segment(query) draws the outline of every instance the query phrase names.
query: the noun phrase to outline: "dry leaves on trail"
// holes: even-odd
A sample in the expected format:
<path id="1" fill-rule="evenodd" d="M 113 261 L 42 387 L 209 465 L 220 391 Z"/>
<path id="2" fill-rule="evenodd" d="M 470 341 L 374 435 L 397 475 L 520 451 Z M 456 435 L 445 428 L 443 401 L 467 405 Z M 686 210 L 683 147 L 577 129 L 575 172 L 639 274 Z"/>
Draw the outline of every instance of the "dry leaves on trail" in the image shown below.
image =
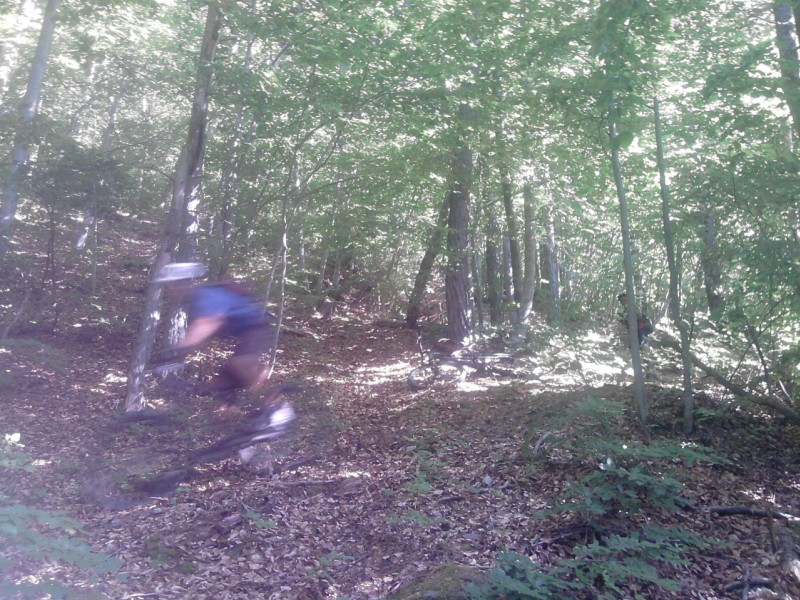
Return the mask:
<path id="1" fill-rule="evenodd" d="M 216 439 L 208 399 L 177 395 L 171 402 L 186 413 L 185 425 L 176 431 L 136 431 L 101 443 L 92 438 L 99 418 L 109 415 L 115 401 L 104 374 L 121 371 L 121 364 L 95 361 L 72 374 L 69 385 L 45 372 L 35 381 L 20 381 L 13 401 L 5 396 L 2 427 L 20 430 L 28 453 L 42 464 L 34 473 L 12 472 L 9 487 L 19 501 L 67 511 L 82 521 L 95 550 L 120 558 L 121 568 L 94 580 L 78 569 L 62 568 L 63 578 L 97 597 L 120 598 L 385 598 L 402 585 L 446 562 L 486 570 L 492 567 L 499 552 L 512 549 L 548 565 L 569 554 L 581 531 L 564 515 L 537 519 L 537 512 L 551 507 L 578 474 L 568 457 L 546 454 L 552 439 L 544 439 L 534 457 L 523 457 L 525 436 L 542 439 L 549 419 L 587 395 L 627 401 L 629 390 L 611 384 L 586 390 L 579 385 L 554 391 L 551 382 L 472 378 L 457 388 L 411 391 L 405 378 L 418 359 L 407 331 L 377 328 L 365 321 L 294 321 L 294 326 L 315 335 L 284 337 L 276 381 L 301 382 L 305 390 L 295 401 L 301 428 L 299 438 L 267 450 L 266 467 L 258 472 L 232 460 L 203 467 L 173 495 L 119 511 L 99 510 L 80 495 L 81 479 L 101 461 L 111 461 L 142 448 L 182 450 Z M 724 588 L 748 572 L 788 584 L 778 568 L 764 522 L 742 518 L 713 518 L 701 509 L 704 505 L 741 504 L 749 497 L 754 505 L 779 497 L 787 503 L 798 482 L 754 454 L 727 469 L 699 465 L 686 471 L 687 493 L 699 510 L 676 515 L 693 532 L 728 543 L 704 556 L 696 556 L 679 572 L 683 592 L 662 597 L 728 598 Z M 109 348 L 107 360 L 123 360 Z M 635 439 L 639 434 L 634 426 L 625 434 Z"/>

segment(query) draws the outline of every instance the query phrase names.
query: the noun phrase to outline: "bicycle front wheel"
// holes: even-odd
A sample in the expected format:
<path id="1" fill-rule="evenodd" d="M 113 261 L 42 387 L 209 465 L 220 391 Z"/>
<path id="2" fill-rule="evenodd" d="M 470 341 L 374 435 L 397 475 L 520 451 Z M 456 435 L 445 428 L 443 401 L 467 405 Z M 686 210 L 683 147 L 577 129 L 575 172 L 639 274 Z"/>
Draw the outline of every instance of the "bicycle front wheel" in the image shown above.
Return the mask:
<path id="1" fill-rule="evenodd" d="M 416 368 L 409 373 L 408 380 L 409 384 L 412 389 L 419 390 L 425 389 L 435 384 L 446 385 L 453 385 L 458 383 L 463 380 L 465 373 L 464 366 L 455 361 L 445 361 L 434 365 L 428 365 Z"/>

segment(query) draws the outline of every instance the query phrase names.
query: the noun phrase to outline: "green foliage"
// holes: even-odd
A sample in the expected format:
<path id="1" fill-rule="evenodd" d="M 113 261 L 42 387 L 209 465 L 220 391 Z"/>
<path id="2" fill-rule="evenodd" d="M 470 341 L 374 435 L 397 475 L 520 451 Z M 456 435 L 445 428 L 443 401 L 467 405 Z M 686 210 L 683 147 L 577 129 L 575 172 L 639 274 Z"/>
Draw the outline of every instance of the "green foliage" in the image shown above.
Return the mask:
<path id="1" fill-rule="evenodd" d="M 260 514 L 254 511 L 247 511 L 244 516 L 258 528 L 261 529 L 271 529 L 276 528 L 277 524 L 274 520 L 270 519 L 266 519 Z"/>
<path id="2" fill-rule="evenodd" d="M 540 517 L 555 514 L 576 514 L 589 529 L 590 543 L 573 548 L 573 557 L 558 562 L 553 569 L 543 573 L 536 565 L 518 555 L 500 560 L 492 578 L 495 594 L 482 597 L 545 598 L 562 597 L 561 578 L 571 573 L 573 586 L 601 598 L 614 598 L 629 592 L 632 586 L 656 586 L 669 591 L 680 589 L 678 583 L 658 573 L 659 565 L 682 565 L 687 551 L 708 548 L 708 543 L 679 528 L 646 524 L 640 530 L 624 531 L 637 523 L 636 516 L 646 511 L 650 516 L 679 510 L 690 503 L 681 495 L 682 485 L 677 476 L 680 471 L 699 462 L 723 462 L 708 449 L 692 444 L 660 439 L 648 443 L 624 442 L 615 439 L 624 415 L 623 404 L 589 397 L 562 414 L 556 415 L 545 427 L 559 430 L 560 435 L 549 438 L 547 443 L 591 468 L 567 487 L 563 497 L 557 500 L 553 509 L 540 512 Z"/>
<path id="3" fill-rule="evenodd" d="M 0 449 L 0 468 L 19 470 L 24 470 L 30 472 L 34 470 L 33 466 L 30 463 L 30 457 L 21 449 L 25 447 L 20 443 L 21 435 L 18 433 L 5 434 L 3 445 Z"/>
<path id="4" fill-rule="evenodd" d="M 564 597 L 568 592 L 580 589 L 580 585 L 562 578 L 566 573 L 561 569 L 555 569 L 545 572 L 529 558 L 512 551 L 498 555 L 496 567 L 489 572 L 489 581 L 484 585 L 469 584 L 467 591 L 473 600 L 485 600 L 497 598 L 502 598 L 506 600 L 552 600 L 553 598 Z"/>
<path id="5" fill-rule="evenodd" d="M 355 560 L 355 557 L 350 555 L 342 554 L 336 551 L 332 551 L 326 555 L 319 557 L 319 561 L 322 566 L 327 568 L 333 566 L 336 562 L 340 562 L 344 561 L 349 562 Z"/>
<path id="6" fill-rule="evenodd" d="M 665 563 L 676 565 L 686 564 L 683 554 L 689 547 L 700 550 L 708 549 L 709 545 L 695 536 L 690 536 L 678 528 L 665 528 L 649 525 L 640 532 L 623 535 L 611 534 L 600 541 L 574 548 L 574 559 L 562 561 L 562 566 L 573 571 L 585 588 L 599 588 L 599 598 L 618 598 L 630 589 L 632 581 L 642 585 L 652 584 L 668 591 L 677 591 L 681 588 L 678 583 L 660 576 L 654 564 Z"/>
<path id="7" fill-rule="evenodd" d="M 0 552 L 0 597 L 10 597 L 16 595 L 23 597 L 44 597 L 63 598 L 69 594 L 70 589 L 53 578 L 45 577 L 35 583 L 12 581 L 11 576 L 22 564 L 43 561 L 69 564 L 99 573 L 111 571 L 120 566 L 117 559 L 94 551 L 88 543 L 76 537 L 84 532 L 80 523 L 60 512 L 50 512 L 11 502 L 6 497 L 0 497 Z M 0 468 L 29 470 L 26 457 L 18 453 L 19 434 L 5 435 L 6 444 L 0 448 Z"/>
<path id="8" fill-rule="evenodd" d="M 432 491 L 433 487 L 428 480 L 424 471 L 416 471 L 414 480 L 405 484 L 405 489 L 415 493 L 425 494 Z"/>

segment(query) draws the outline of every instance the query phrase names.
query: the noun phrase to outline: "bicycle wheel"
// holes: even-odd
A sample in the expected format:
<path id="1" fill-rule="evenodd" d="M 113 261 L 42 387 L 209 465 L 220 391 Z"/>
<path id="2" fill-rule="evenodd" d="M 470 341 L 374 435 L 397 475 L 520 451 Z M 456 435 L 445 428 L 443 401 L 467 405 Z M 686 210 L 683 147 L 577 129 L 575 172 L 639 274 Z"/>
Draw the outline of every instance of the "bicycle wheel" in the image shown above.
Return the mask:
<path id="1" fill-rule="evenodd" d="M 451 385 L 459 382 L 463 380 L 465 373 L 463 365 L 455 361 L 445 361 L 432 365 L 426 365 L 414 369 L 409 373 L 408 380 L 409 384 L 412 389 L 419 390 L 425 389 L 435 384 Z"/>

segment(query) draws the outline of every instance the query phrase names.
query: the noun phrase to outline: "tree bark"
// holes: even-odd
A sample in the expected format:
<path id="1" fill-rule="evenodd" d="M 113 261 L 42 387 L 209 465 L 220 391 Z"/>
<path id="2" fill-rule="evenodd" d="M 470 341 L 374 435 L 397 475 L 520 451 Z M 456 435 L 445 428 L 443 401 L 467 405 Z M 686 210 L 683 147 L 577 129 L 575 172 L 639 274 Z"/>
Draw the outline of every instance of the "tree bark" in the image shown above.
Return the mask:
<path id="1" fill-rule="evenodd" d="M 199 62 L 198 73 L 187 138 L 176 167 L 172 197 L 161 247 L 155 262 L 147 295 L 144 317 L 139 335 L 136 342 L 129 370 L 126 403 L 126 411 L 142 410 L 145 406 L 144 383 L 144 373 L 156 336 L 157 327 L 161 317 L 162 286 L 154 284 L 152 280 L 164 265 L 176 258 L 183 261 L 193 259 L 196 248 L 196 213 L 200 198 L 209 98 L 212 76 L 212 69 L 221 23 L 221 13 L 217 5 L 209 4 Z"/>
<path id="2" fill-rule="evenodd" d="M 546 219 L 547 231 L 546 245 L 548 250 L 547 255 L 548 260 L 547 262 L 550 293 L 552 300 L 552 310 L 551 319 L 555 322 L 559 321 L 560 311 L 560 306 L 559 302 L 561 297 L 560 288 L 560 276 L 558 260 L 558 251 L 554 212 L 552 205 L 547 207 Z"/>
<path id="3" fill-rule="evenodd" d="M 409 300 L 405 319 L 409 328 L 417 328 L 417 322 L 421 314 L 421 304 L 423 296 L 432 272 L 435 261 L 440 252 L 448 221 L 449 207 L 448 199 L 446 197 L 440 207 L 436 222 L 415 279 L 414 284 Z"/>
<path id="4" fill-rule="evenodd" d="M 48 0 L 46 5 L 37 46 L 30 70 L 26 93 L 18 109 L 18 120 L 19 126 L 11 153 L 7 180 L 0 211 L 0 259 L 6 254 L 9 248 L 23 180 L 30 171 L 30 153 L 31 131 L 40 98 L 56 24 L 57 12 L 62 0 Z"/>
<path id="5" fill-rule="evenodd" d="M 499 326 L 502 322 L 502 294 L 503 290 L 500 269 L 500 250 L 498 246 L 497 241 L 499 234 L 492 214 L 487 220 L 486 245 L 486 277 L 487 295 L 489 307 L 490 323 L 494 326 Z"/>
<path id="6" fill-rule="evenodd" d="M 717 245 L 717 221 L 715 215 L 709 210 L 703 217 L 704 234 L 703 238 L 704 248 L 702 258 L 702 264 L 708 309 L 712 318 L 718 318 L 722 310 L 724 299 L 720 291 L 722 276 L 722 270 L 719 257 L 719 249 Z"/>
<path id="7" fill-rule="evenodd" d="M 660 189 L 662 201 L 662 212 L 665 246 L 668 261 L 670 294 L 669 299 L 669 311 L 672 322 L 680 333 L 680 341 L 683 372 L 684 412 L 683 430 L 687 436 L 693 431 L 694 398 L 690 344 L 689 326 L 683 319 L 681 314 L 680 277 L 677 264 L 674 239 L 671 220 L 669 191 L 666 180 L 666 170 L 663 145 L 659 101 L 656 97 L 654 101 L 655 131 L 657 154 L 657 160 L 660 182 Z"/>
<path id="8" fill-rule="evenodd" d="M 469 291 L 470 290 L 468 237 L 469 233 L 469 198 L 471 181 L 472 153 L 469 147 L 465 144 L 454 155 L 453 176 L 448 198 L 449 207 L 447 245 L 448 261 L 445 279 L 448 324 L 448 337 L 455 342 L 461 343 L 469 337 L 471 330 Z M 463 120 L 470 108 L 462 105 L 461 110 Z"/>
<path id="9" fill-rule="evenodd" d="M 536 214 L 533 189 L 530 183 L 526 183 L 523 189 L 524 213 L 524 260 L 523 285 L 519 310 L 518 322 L 522 323 L 526 320 L 532 311 L 537 279 L 537 247 L 536 224 L 535 218 Z"/>
<path id="10" fill-rule="evenodd" d="M 634 396 L 641 424 L 646 426 L 649 419 L 649 407 L 646 396 L 642 369 L 640 349 L 638 341 L 638 330 L 636 301 L 634 287 L 634 271 L 631 248 L 627 198 L 622 176 L 619 152 L 619 141 L 616 123 L 612 119 L 609 130 L 612 152 L 612 164 L 620 209 L 620 217 L 626 285 L 628 323 L 632 364 L 634 372 Z"/>
<path id="11" fill-rule="evenodd" d="M 776 42 L 780 59 L 781 86 L 783 90 L 785 101 L 791 116 L 794 136 L 800 138 L 800 62 L 798 62 L 798 40 L 795 27 L 796 23 L 793 23 L 793 7 L 791 3 L 785 2 L 779 2 L 773 6 L 772 10 L 775 24 Z"/>
<path id="12" fill-rule="evenodd" d="M 497 128 L 496 133 L 500 178 L 505 221 L 509 242 L 509 249 L 511 269 L 511 297 L 516 305 L 521 302 L 523 283 L 523 274 L 519 238 L 519 229 L 513 205 L 513 187 L 507 162 L 507 155 L 502 125 Z"/>

